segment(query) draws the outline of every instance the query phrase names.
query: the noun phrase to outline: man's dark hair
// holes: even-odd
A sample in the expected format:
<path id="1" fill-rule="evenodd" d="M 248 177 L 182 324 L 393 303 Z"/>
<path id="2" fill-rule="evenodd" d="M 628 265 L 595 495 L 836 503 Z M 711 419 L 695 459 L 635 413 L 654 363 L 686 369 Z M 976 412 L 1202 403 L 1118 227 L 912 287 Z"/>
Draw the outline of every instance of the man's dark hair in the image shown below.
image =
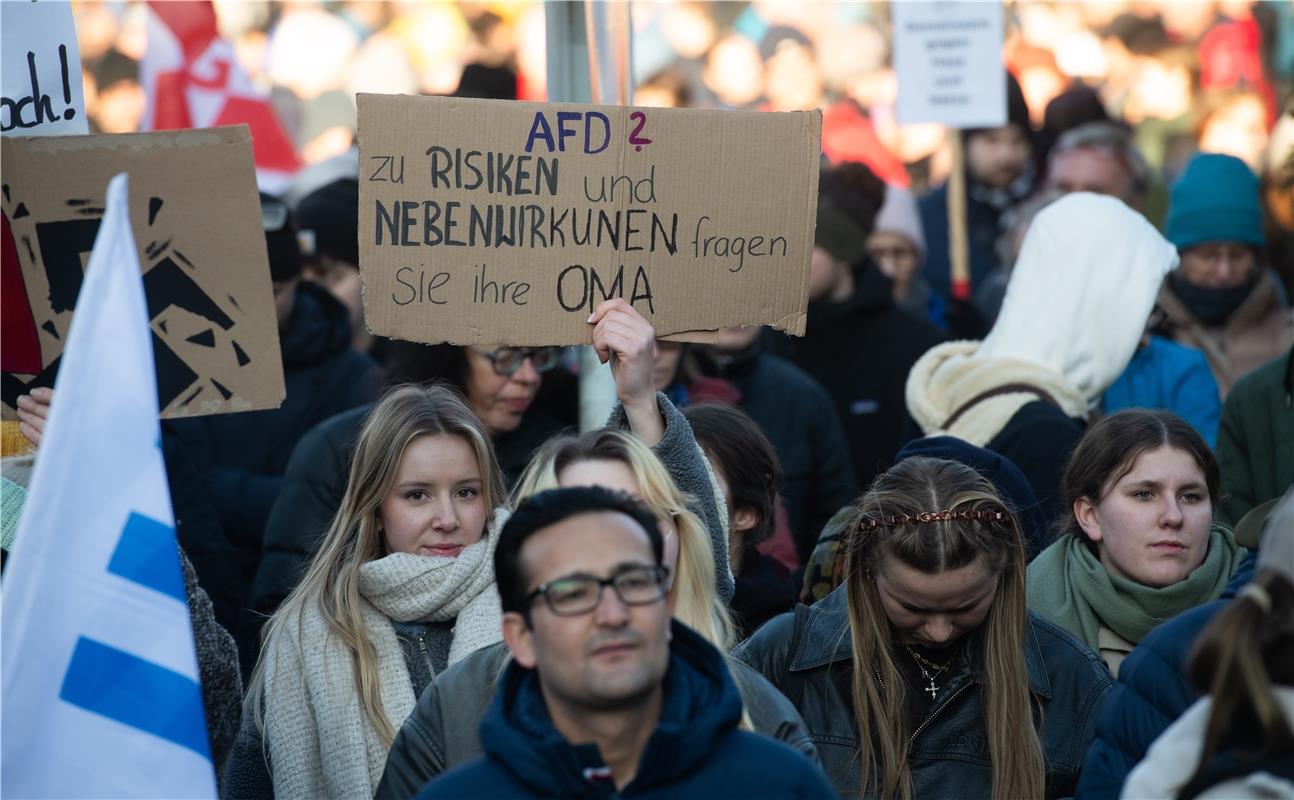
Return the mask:
<path id="1" fill-rule="evenodd" d="M 496 548 L 494 560 L 496 582 L 503 612 L 525 612 L 529 582 L 521 563 L 521 550 L 526 540 L 539 531 L 577 515 L 593 513 L 619 513 L 628 516 L 643 529 L 649 539 L 656 563 L 660 564 L 663 557 L 663 542 L 655 517 L 644 505 L 627 494 L 595 486 L 552 489 L 535 494 L 522 502 L 503 527 Z"/>

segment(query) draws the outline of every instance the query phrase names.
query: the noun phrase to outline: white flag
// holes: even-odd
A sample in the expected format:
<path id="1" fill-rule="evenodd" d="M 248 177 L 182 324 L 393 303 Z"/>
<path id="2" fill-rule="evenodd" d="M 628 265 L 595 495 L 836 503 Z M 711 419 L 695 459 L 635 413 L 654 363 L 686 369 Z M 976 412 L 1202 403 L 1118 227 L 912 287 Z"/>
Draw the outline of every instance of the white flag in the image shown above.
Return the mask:
<path id="1" fill-rule="evenodd" d="M 0 681 L 0 793 L 4 798 L 216 797 L 216 786 L 209 749 L 193 640 L 161 450 L 154 362 L 140 266 L 130 223 L 126 174 L 117 175 L 109 182 L 106 206 L 61 362 L 55 393 L 16 540 L 3 580 Z"/>

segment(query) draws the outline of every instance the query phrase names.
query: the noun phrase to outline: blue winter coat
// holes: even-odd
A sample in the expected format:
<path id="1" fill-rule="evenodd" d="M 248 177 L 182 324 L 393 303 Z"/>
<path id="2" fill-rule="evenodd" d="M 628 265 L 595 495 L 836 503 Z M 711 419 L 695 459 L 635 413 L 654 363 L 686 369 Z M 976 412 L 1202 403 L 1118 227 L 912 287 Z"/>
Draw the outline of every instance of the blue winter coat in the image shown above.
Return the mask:
<path id="1" fill-rule="evenodd" d="M 1087 752 L 1075 795 L 1075 799 L 1102 798 L 1117 800 L 1128 774 L 1145 756 L 1151 744 L 1201 696 L 1187 682 L 1183 667 L 1199 634 L 1237 591 L 1252 579 L 1256 557 L 1252 552 L 1245 556 L 1220 599 L 1189 610 L 1158 626 L 1142 639 L 1121 665 L 1117 681 L 1109 695 L 1097 728 L 1096 735 Z"/>
<path id="2" fill-rule="evenodd" d="M 635 777 L 618 795 L 610 779 L 585 776 L 587 772 L 604 766 L 595 744 L 571 745 L 553 726 L 540 691 L 538 675 L 511 662 L 504 674 L 500 688 L 480 725 L 480 739 L 486 755 L 460 766 L 429 782 L 417 796 L 418 800 L 469 797 L 500 799 L 526 797 L 605 798 L 831 798 L 836 797 L 822 772 L 800 753 L 770 738 L 738 730 L 742 707 L 739 693 L 729 675 L 723 656 L 694 632 L 675 621 L 659 723 L 647 743 Z"/>
<path id="3" fill-rule="evenodd" d="M 1162 337 L 1151 336 L 1148 346 L 1138 349 L 1122 374 L 1107 390 L 1103 397 L 1104 410 L 1108 413 L 1135 407 L 1167 409 L 1182 417 L 1207 441 L 1211 448 L 1215 448 L 1222 405 L 1219 390 L 1206 357 L 1201 351 L 1178 344 Z"/>

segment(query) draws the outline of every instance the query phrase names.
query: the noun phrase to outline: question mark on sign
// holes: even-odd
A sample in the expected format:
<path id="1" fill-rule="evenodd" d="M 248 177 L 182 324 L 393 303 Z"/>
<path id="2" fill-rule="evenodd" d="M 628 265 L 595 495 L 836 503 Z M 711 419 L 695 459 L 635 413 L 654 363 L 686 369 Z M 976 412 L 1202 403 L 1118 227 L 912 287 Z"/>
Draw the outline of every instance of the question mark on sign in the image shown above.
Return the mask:
<path id="1" fill-rule="evenodd" d="M 636 120 L 638 124 L 629 135 L 629 143 L 635 146 L 635 152 L 641 152 L 642 146 L 652 143 L 651 139 L 639 136 L 646 124 L 646 116 L 644 112 L 640 111 L 636 111 L 630 114 L 630 119 Z"/>

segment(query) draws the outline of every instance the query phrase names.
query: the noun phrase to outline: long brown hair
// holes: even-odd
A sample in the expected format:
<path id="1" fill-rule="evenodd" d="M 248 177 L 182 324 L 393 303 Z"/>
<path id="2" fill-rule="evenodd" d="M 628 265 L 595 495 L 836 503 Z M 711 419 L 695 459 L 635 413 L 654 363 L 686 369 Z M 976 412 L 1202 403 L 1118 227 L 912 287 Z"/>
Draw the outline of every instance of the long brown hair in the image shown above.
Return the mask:
<path id="1" fill-rule="evenodd" d="M 1294 587 L 1286 577 L 1273 570 L 1261 570 L 1250 585 L 1211 621 L 1201 633 L 1187 664 L 1187 675 L 1197 690 L 1210 696 L 1212 705 L 1204 736 L 1203 749 L 1192 781 L 1200 777 L 1223 744 L 1233 743 L 1260 757 L 1294 755 L 1294 731 L 1278 704 L 1273 689 L 1274 684 L 1294 685 Z"/>
<path id="2" fill-rule="evenodd" d="M 480 472 L 483 500 L 491 511 L 490 524 L 494 509 L 505 501 L 504 484 L 488 432 L 456 390 L 445 385 L 420 386 L 406 385 L 388 391 L 367 417 L 358 440 L 342 502 L 321 545 L 302 580 L 270 620 L 263 633 L 262 656 L 248 684 L 247 696 L 254 704 L 254 720 L 263 729 L 266 678 L 267 655 L 279 647 L 303 646 L 303 610 L 315 603 L 331 634 L 337 636 L 352 654 L 356 692 L 367 717 L 382 742 L 389 746 L 396 729 L 381 703 L 377 653 L 361 614 L 359 586 L 360 566 L 387 554 L 377 514 L 381 503 L 394 485 L 405 451 L 413 441 L 423 436 L 442 434 L 460 437 L 473 449 Z"/>
<path id="3" fill-rule="evenodd" d="M 880 797 L 911 797 L 906 691 L 898 665 L 894 633 L 877 591 L 873 576 L 891 559 L 929 575 L 970 565 L 982 556 L 1000 582 L 982 627 L 986 677 L 983 703 L 991 762 L 993 798 L 1041 797 L 1044 793 L 1045 769 L 1041 744 L 1034 728 L 1027 670 L 1024 658 L 1027 621 L 1025 599 L 1025 550 L 1018 522 L 987 479 L 966 465 L 942 459 L 911 456 L 877 478 L 860 502 L 860 512 L 851 524 L 845 575 L 853 656 L 853 703 L 860 743 L 861 795 L 871 788 Z M 945 510 L 956 512 L 1000 512 L 1001 523 L 966 519 L 890 524 L 895 518 Z M 859 523 L 885 519 L 885 524 L 860 532 Z"/>

